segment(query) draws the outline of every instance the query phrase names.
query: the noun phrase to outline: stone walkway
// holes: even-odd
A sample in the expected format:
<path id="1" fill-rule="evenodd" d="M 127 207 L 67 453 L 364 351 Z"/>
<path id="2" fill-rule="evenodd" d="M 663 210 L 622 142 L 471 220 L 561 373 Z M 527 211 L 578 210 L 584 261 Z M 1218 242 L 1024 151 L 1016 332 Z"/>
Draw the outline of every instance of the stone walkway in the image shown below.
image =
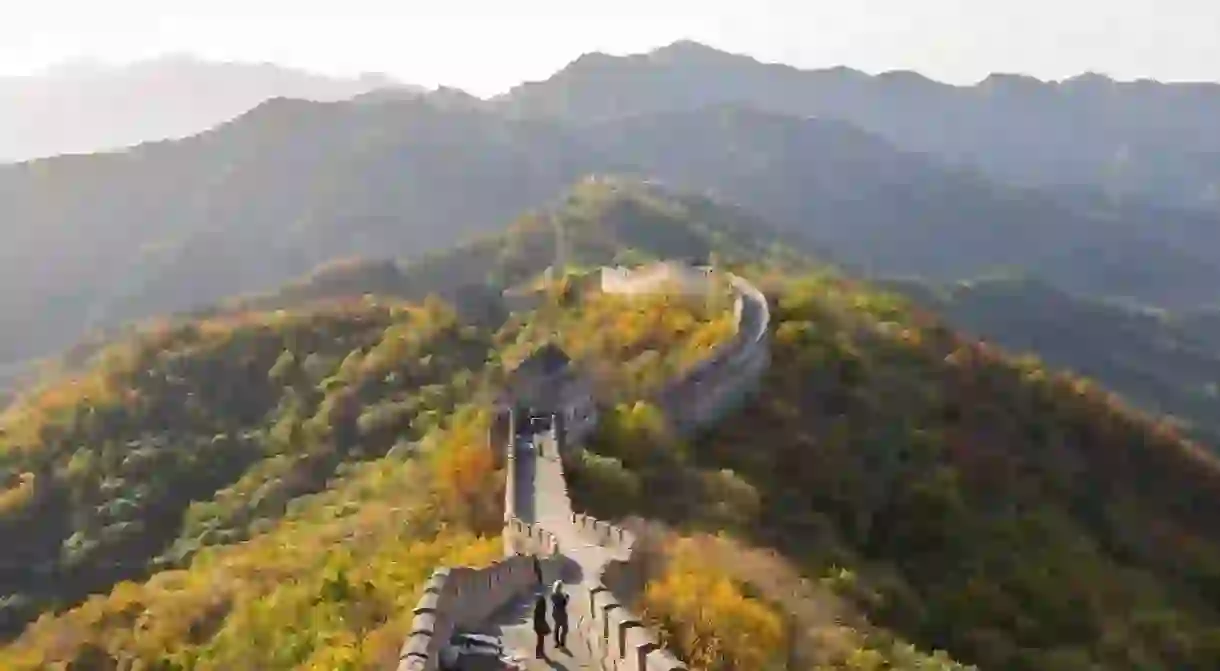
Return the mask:
<path id="1" fill-rule="evenodd" d="M 524 521 L 538 525 L 556 535 L 560 550 L 567 560 L 559 575 L 544 575 L 544 587 L 548 590 L 556 579 L 562 579 L 574 605 L 587 595 L 586 583 L 596 583 L 608 562 L 621 558 L 612 550 L 585 540 L 572 522 L 572 512 L 555 443 L 548 435 L 538 435 L 531 441 L 535 448 L 518 454 L 517 480 L 521 484 L 529 483 L 532 487 L 519 489 L 526 501 L 519 501 L 518 516 Z M 533 596 L 513 603 L 478 631 L 498 638 L 510 658 L 520 660 L 522 670 L 567 670 L 599 668 L 577 642 L 575 633 L 569 633 L 567 650 L 557 650 L 549 635 L 546 647 L 546 659 L 536 659 L 534 655 L 535 637 L 532 624 Z M 569 612 L 571 624 L 576 623 L 576 614 Z"/>
<path id="2" fill-rule="evenodd" d="M 552 636 L 547 634 L 545 646 L 545 658 L 539 660 L 534 656 L 536 640 L 532 624 L 533 598 L 527 598 L 513 603 L 495 616 L 478 632 L 499 638 L 508 658 L 517 662 L 518 666 L 506 665 L 501 668 L 515 668 L 531 671 L 600 669 L 597 664 L 582 652 L 583 646 L 579 645 L 574 632 L 569 632 L 566 650 L 556 648 Z M 570 594 L 583 588 L 579 584 L 565 583 Z M 570 620 L 575 621 L 574 614 L 569 614 Z M 548 621 L 550 616 L 548 603 Z"/>

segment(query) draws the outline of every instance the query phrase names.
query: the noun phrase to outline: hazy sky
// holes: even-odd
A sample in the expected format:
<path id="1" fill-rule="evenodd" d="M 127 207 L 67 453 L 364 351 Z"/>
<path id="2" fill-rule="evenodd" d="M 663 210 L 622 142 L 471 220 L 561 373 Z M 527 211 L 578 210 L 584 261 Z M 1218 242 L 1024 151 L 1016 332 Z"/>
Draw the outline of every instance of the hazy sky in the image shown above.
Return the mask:
<path id="1" fill-rule="evenodd" d="M 1124 79 L 1220 80 L 1220 2 L 1201 0 L 753 0 L 443 0 L 191 0 L 6 0 L 0 21 L 0 74 L 28 74 L 65 59 L 90 58 L 120 63 L 170 52 L 188 52 L 215 59 L 274 62 L 334 74 L 382 71 L 411 82 L 430 86 L 443 83 L 484 95 L 499 92 L 523 80 L 542 79 L 585 50 L 630 54 L 687 37 L 729 50 L 804 67 L 846 65 L 870 72 L 910 68 L 944 81 L 970 83 L 992 71 L 1023 72 L 1054 80 L 1091 70 Z"/>

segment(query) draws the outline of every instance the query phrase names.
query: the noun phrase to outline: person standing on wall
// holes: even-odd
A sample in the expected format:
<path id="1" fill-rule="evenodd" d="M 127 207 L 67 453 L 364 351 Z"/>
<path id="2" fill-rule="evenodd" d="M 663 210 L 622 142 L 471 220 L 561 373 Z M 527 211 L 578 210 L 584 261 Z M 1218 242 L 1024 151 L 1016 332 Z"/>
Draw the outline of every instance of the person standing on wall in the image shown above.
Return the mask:
<path id="1" fill-rule="evenodd" d="M 546 615 L 546 598 L 544 593 L 540 593 L 537 597 L 534 605 L 533 626 L 536 636 L 536 657 L 539 659 L 545 659 L 545 652 L 544 648 L 546 635 L 551 632 Z"/>
<path id="2" fill-rule="evenodd" d="M 570 597 L 564 592 L 562 582 L 557 580 L 554 584 L 551 598 L 552 602 L 552 616 L 555 622 L 554 639 L 556 648 L 566 650 L 566 637 L 568 633 L 568 617 L 567 608 Z"/>

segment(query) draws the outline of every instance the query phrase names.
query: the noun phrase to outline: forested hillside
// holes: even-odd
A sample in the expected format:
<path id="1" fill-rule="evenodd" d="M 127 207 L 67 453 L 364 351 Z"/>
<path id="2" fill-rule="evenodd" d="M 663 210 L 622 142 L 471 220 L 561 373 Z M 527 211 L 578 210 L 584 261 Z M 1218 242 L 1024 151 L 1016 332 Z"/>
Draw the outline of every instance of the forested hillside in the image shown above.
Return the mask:
<path id="1" fill-rule="evenodd" d="M 636 514 L 665 521 L 683 535 L 726 532 L 737 541 L 700 552 L 701 569 L 691 569 L 691 545 L 661 545 L 678 567 L 660 575 L 642 598 L 646 610 L 690 659 L 726 654 L 741 659 L 777 661 L 787 631 L 805 668 L 890 668 L 877 661 L 902 649 L 890 639 L 839 630 L 840 613 L 860 609 L 876 624 L 984 669 L 1038 670 L 1137 669 L 1211 669 L 1220 663 L 1220 537 L 1213 522 L 1220 509 L 1220 463 L 1161 421 L 1139 414 L 1087 379 L 1062 374 L 956 334 L 931 315 L 865 285 L 824 274 L 766 282 L 774 301 L 775 363 L 753 406 L 686 446 L 668 439 L 647 407 L 623 408 L 606 424 L 593 454 L 577 461 L 574 492 L 595 515 Z M 744 593 L 765 594 L 781 619 L 748 618 L 733 608 L 692 617 L 698 599 L 669 603 L 675 591 L 700 592 L 700 571 L 745 583 Z M 723 639 L 711 631 L 748 625 L 779 638 Z M 744 548 L 741 544 L 775 549 L 783 559 Z M 812 587 L 794 575 L 821 579 Z"/>
<path id="2" fill-rule="evenodd" d="M 0 539 L 12 545 L 2 576 L 4 634 L 13 635 L 33 616 L 110 590 L 117 582 L 158 573 L 146 587 L 119 584 L 108 599 L 97 598 L 69 614 L 63 626 L 76 627 L 101 616 L 108 623 L 97 640 L 76 629 L 49 649 L 33 628 L 33 651 L 18 643 L 11 662 L 32 665 L 75 659 L 86 668 L 109 668 L 102 659 L 164 661 L 184 646 L 198 646 L 181 654 L 226 668 L 280 668 L 314 654 L 340 654 L 321 640 L 262 657 L 226 638 L 225 628 L 245 629 L 262 595 L 275 586 L 258 574 L 292 575 L 338 561 L 335 554 L 286 564 L 281 553 L 312 534 L 352 533 L 347 524 L 405 524 L 378 541 L 394 554 L 393 540 L 406 533 L 430 559 L 465 537 L 415 527 L 407 521 L 451 516 L 465 533 L 498 531 L 497 485 L 485 470 L 486 442 L 461 440 L 456 455 L 428 449 L 417 442 L 449 423 L 462 436 L 486 436 L 467 425 L 469 411 L 453 423 L 446 419 L 459 406 L 485 401 L 505 355 L 538 344 L 545 331 L 558 326 L 578 358 L 616 369 L 617 375 L 599 378 L 612 392 L 645 393 L 665 378 L 643 371 L 674 374 L 695 362 L 729 334 L 728 310 L 649 299 L 627 301 L 606 297 L 572 306 L 546 328 L 523 315 L 499 328 L 461 323 L 451 308 L 431 298 L 416 306 L 388 298 L 347 296 L 270 312 L 218 312 L 200 320 L 182 320 L 141 328 L 134 337 L 100 348 L 83 372 L 31 392 L 6 412 L 0 423 Z M 158 627 L 200 627 L 206 632 L 126 638 L 133 599 L 149 608 Z M 236 562 L 254 573 L 209 593 L 206 584 L 220 579 L 210 561 Z M 344 507 L 357 519 L 339 520 L 307 499 Z M 347 475 L 361 462 L 377 462 L 358 473 L 382 473 L 371 483 Z M 266 622 L 267 636 L 288 637 L 289 622 Z M 417 459 L 459 460 L 437 474 Z M 391 613 L 385 604 L 365 613 L 375 625 Z M 429 502 L 434 491 L 450 492 L 440 512 Z M 412 582 L 388 597 L 405 605 Z M 352 560 L 363 545 L 334 550 Z M 418 560 L 410 571 L 428 571 L 428 561 Z M 348 636 L 369 632 L 354 623 Z M 303 497 L 336 487 L 316 500 Z M 399 503 L 411 510 L 383 510 Z"/>
<path id="3" fill-rule="evenodd" d="M 1140 309 L 1066 293 L 1033 278 L 989 278 L 942 287 L 912 281 L 892 282 L 890 286 L 940 314 L 958 327 L 1018 352 L 1035 352 L 1051 366 L 1067 368 L 1104 383 L 1142 408 L 1172 416 L 1208 446 L 1220 445 L 1220 426 L 1216 414 L 1220 404 L 1220 332 L 1211 312 Z"/>
<path id="4" fill-rule="evenodd" d="M 1220 662 L 1220 543 L 1213 522 L 1220 506 L 1220 466 L 1166 423 L 1131 410 L 1094 384 L 981 345 L 899 298 L 819 268 L 794 250 L 759 239 L 745 214 L 701 197 L 676 197 L 656 187 L 603 180 L 584 183 L 565 198 L 522 218 L 500 239 L 480 241 L 402 268 L 369 262 L 339 262 L 286 289 L 176 319 L 100 349 L 77 376 L 23 397 L 4 417 L 0 534 L 20 559 L 4 576 L 6 628 L 14 637 L 0 652 L 0 668 L 290 669 L 382 669 L 393 663 L 421 583 L 435 564 L 489 561 L 498 551 L 503 479 L 486 444 L 485 401 L 505 367 L 552 333 L 609 390 L 613 405 L 590 452 L 571 463 L 570 484 L 578 504 L 605 518 L 637 517 L 652 563 L 638 607 L 695 669 L 960 669 L 959 661 L 989 670 L 1214 669 Z M 582 296 L 575 277 L 542 286 L 540 309 L 471 322 L 437 300 L 409 304 L 400 297 L 420 288 L 519 286 L 554 261 L 557 238 L 574 265 L 675 255 L 722 257 L 767 289 L 773 304 L 774 363 L 757 398 L 738 416 L 686 444 L 673 440 L 648 404 L 634 402 L 728 336 L 728 315 L 714 304 Z"/>
<path id="5" fill-rule="evenodd" d="M 146 331 L 136 338 L 104 347 L 87 371 L 28 393 L 0 417 L 0 537 L 8 546 L 0 579 L 6 629 L 10 634 L 26 617 L 57 603 L 69 604 L 120 579 L 140 575 L 159 561 L 172 563 L 186 559 L 203 546 L 240 541 L 280 516 L 291 498 L 323 489 L 340 463 L 383 456 L 393 445 L 417 438 L 467 394 L 472 372 L 482 366 L 490 342 L 487 335 L 461 327 L 448 309 L 436 303 L 418 307 L 368 301 L 278 313 L 234 314 Z"/>

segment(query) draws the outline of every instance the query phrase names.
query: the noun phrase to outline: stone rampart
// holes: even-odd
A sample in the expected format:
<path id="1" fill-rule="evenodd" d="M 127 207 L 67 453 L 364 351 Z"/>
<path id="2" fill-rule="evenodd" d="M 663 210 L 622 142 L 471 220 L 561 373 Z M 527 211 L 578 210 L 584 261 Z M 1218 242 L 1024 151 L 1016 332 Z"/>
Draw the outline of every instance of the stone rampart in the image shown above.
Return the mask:
<path id="1" fill-rule="evenodd" d="M 554 531 L 535 524 L 534 466 L 540 458 L 562 465 L 560 444 L 565 442 L 559 418 L 552 422 L 555 454 L 544 455 L 545 443 L 538 441 L 530 454 L 518 454 L 513 417 L 497 412 L 490 439 L 506 470 L 504 541 L 507 558 L 481 570 L 462 567 L 438 569 L 429 580 L 416 607 L 410 634 L 401 652 L 398 671 L 435 671 L 440 650 L 456 630 L 476 626 L 507 604 L 535 590 L 541 568 L 543 577 L 558 574 L 566 549 L 579 555 L 581 548 L 564 548 Z M 599 575 L 585 577 L 579 589 L 572 590 L 569 610 L 575 642 L 599 667 L 612 671 L 674 671 L 688 668 L 668 651 L 624 601 L 644 584 L 644 576 L 636 551 L 636 536 L 620 526 L 582 514 L 571 514 L 563 531 L 565 540 L 603 547 L 613 559 L 604 565 Z M 680 433 L 690 433 L 710 425 L 740 405 L 754 391 L 770 362 L 769 309 L 765 296 L 742 277 L 727 276 L 735 292 L 736 333 L 704 361 L 660 391 L 654 400 Z M 685 288 L 698 287 L 700 277 L 667 266 L 635 280 L 620 268 L 603 274 L 603 289 L 625 288 L 624 293 L 638 293 L 680 277 Z M 571 510 L 565 486 L 558 506 Z M 709 269 L 693 269 L 691 273 L 710 274 Z"/>

